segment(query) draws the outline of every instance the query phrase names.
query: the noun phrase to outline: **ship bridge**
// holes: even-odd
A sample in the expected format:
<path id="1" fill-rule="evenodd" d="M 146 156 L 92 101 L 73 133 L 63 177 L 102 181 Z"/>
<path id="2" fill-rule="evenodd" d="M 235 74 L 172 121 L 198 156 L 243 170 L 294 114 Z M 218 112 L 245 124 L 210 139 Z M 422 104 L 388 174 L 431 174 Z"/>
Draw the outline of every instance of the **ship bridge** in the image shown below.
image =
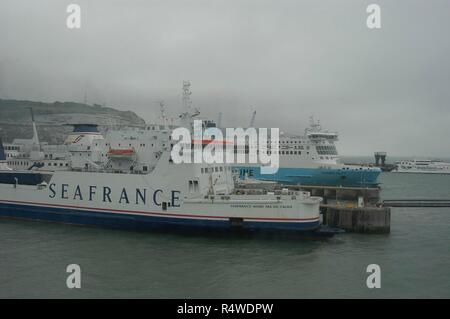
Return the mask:
<path id="1" fill-rule="evenodd" d="M 338 134 L 333 132 L 309 132 L 311 133 L 307 133 L 308 138 L 309 138 L 312 140 L 321 140 L 323 139 L 331 141 L 337 141 L 338 137 Z"/>
<path id="2" fill-rule="evenodd" d="M 320 124 L 320 121 L 315 121 L 313 117 L 310 117 L 310 126 L 305 130 L 305 134 L 308 138 L 312 140 L 312 141 L 327 140 L 330 142 L 333 142 L 338 140 L 338 134 L 335 132 L 330 132 L 327 130 L 323 130 Z"/>

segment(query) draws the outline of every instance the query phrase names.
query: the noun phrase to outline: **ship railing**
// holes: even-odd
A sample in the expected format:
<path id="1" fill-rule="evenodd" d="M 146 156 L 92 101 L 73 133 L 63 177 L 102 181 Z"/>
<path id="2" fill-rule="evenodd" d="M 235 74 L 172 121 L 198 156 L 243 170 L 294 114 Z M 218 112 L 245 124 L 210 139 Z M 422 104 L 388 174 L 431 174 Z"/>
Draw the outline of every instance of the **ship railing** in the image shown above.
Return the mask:
<path id="1" fill-rule="evenodd" d="M 285 189 L 277 189 L 271 190 L 256 188 L 235 188 L 233 194 L 236 195 L 268 195 L 283 196 L 287 196 L 296 197 L 292 199 L 294 199 L 298 196 L 309 197 L 310 193 L 306 191 L 300 191 L 288 189 L 284 188 Z"/>

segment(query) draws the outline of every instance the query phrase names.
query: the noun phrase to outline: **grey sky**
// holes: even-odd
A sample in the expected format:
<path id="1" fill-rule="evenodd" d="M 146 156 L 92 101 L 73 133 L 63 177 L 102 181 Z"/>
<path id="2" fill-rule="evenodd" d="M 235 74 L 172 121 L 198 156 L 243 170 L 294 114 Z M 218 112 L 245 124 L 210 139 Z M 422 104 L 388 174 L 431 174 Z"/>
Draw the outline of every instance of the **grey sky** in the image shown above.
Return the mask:
<path id="1" fill-rule="evenodd" d="M 384 150 L 393 155 L 450 157 L 450 2 L 446 0 L 415 1 L 411 0 L 380 1 L 334 0 L 271 0 L 240 1 L 196 0 L 61 1 L 1 0 L 0 5 L 0 97 L 48 101 L 83 101 L 85 89 L 90 103 L 99 103 L 132 110 L 151 123 L 159 108 L 153 101 L 164 99 L 171 116 L 179 112 L 182 80 L 188 79 L 192 82 L 193 100 L 204 116 L 216 118 L 219 111 L 223 112 L 223 124 L 230 126 L 247 125 L 253 109 L 257 110 L 256 126 L 279 127 L 284 131 L 302 132 L 310 115 L 315 115 L 326 128 L 340 132 L 339 148 L 342 155 L 371 155 L 373 151 Z M 82 27 L 79 31 L 66 29 L 66 6 L 71 3 L 80 4 L 82 11 Z M 374 2 L 381 6 L 382 30 L 369 30 L 366 26 L 366 6 Z"/>

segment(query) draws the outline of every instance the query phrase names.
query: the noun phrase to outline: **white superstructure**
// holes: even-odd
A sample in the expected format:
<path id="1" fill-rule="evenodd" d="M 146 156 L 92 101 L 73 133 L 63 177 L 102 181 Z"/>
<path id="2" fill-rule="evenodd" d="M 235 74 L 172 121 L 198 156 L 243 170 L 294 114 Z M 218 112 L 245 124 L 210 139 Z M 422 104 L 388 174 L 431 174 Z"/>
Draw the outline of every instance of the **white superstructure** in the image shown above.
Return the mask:
<path id="1" fill-rule="evenodd" d="M 311 196 L 309 192 L 284 190 L 275 192 L 260 190 L 243 190 L 235 189 L 231 168 L 228 164 L 174 163 L 171 156 L 170 126 L 150 126 L 134 130 L 111 131 L 103 138 L 92 138 L 83 146 L 70 148 L 69 170 L 53 172 L 49 174 L 10 172 L 0 173 L 0 216 L 14 217 L 70 223 L 137 229 L 163 228 L 167 229 L 186 228 L 221 230 L 226 229 L 310 232 L 320 228 L 320 197 Z M 181 117 L 188 127 L 192 127 L 192 119 L 198 112 L 189 108 Z M 87 135 L 93 128 L 84 126 L 80 135 Z M 73 146 L 77 138 L 69 137 L 68 144 Z M 22 178 L 27 178 L 27 183 L 22 182 Z"/>
<path id="2" fill-rule="evenodd" d="M 416 173 L 439 174 L 450 174 L 450 163 L 442 161 L 425 159 L 415 159 L 413 160 L 409 160 L 399 161 L 395 163 L 396 167 L 392 172 L 407 173 Z"/>

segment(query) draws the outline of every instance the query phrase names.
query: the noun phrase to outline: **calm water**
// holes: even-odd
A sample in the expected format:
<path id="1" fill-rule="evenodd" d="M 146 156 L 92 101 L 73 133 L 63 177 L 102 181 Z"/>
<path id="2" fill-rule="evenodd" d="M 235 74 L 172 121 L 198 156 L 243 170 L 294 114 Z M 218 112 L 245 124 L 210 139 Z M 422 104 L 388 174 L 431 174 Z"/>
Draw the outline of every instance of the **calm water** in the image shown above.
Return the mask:
<path id="1" fill-rule="evenodd" d="M 0 219 L 0 297 L 104 297 L 253 298 L 365 297 L 394 297 L 450 297 L 450 208 L 410 209 L 392 208 L 391 235 L 370 235 L 344 234 L 327 241 L 228 238 L 129 232 L 84 227 Z M 381 176 L 384 198 L 450 198 L 450 176 L 408 175 L 386 173 Z M 66 289 L 66 266 L 72 263 L 80 264 L 82 271 L 82 289 Z M 366 266 L 372 263 L 379 264 L 382 272 L 381 289 L 369 290 L 366 286 Z"/>

